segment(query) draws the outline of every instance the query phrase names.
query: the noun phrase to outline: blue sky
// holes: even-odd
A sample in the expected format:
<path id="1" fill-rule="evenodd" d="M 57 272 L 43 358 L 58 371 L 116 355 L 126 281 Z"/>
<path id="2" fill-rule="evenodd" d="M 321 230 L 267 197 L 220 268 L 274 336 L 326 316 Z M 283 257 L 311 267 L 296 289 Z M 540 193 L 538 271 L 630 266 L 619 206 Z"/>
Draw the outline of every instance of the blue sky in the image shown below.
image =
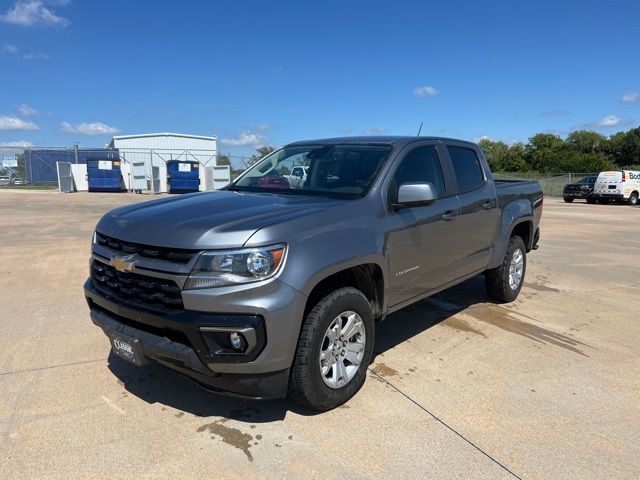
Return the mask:
<path id="1" fill-rule="evenodd" d="M 592 128 L 608 134 L 638 126 L 640 119 L 640 1 L 437 2 L 327 1 L 192 1 L 176 2 L 136 1 L 0 0 L 0 145 L 15 142 L 61 146 L 80 142 L 84 147 L 105 145 L 113 133 L 143 133 L 161 131 L 218 135 L 221 150 L 240 155 L 250 153 L 257 144 L 281 145 L 297 139 L 372 133 L 414 134 L 423 120 L 423 135 L 441 135 L 475 140 L 484 136 L 509 142 L 523 141 L 536 132 L 547 131 L 565 135 L 573 129 Z"/>

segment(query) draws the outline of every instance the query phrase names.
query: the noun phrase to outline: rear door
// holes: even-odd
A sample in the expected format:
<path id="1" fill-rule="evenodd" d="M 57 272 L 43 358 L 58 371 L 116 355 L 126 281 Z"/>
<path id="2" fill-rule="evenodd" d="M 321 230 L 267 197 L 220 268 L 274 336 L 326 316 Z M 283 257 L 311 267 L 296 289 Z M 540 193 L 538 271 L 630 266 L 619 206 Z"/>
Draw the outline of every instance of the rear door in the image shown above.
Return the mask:
<path id="1" fill-rule="evenodd" d="M 594 189 L 595 193 L 603 195 L 613 194 L 613 195 L 622 193 L 623 189 L 622 171 L 604 171 L 599 174 Z"/>
<path id="2" fill-rule="evenodd" d="M 495 186 L 489 174 L 488 166 L 482 155 L 469 144 L 453 142 L 447 142 L 446 149 L 453 169 L 456 185 L 456 191 L 460 204 L 460 217 L 459 222 L 464 229 L 468 239 L 463 263 L 460 267 L 463 274 L 468 274 L 486 268 L 491 256 L 494 236 L 496 232 L 498 219 L 498 207 Z"/>
<path id="3" fill-rule="evenodd" d="M 449 166 L 442 159 L 442 151 L 440 146 L 434 142 L 415 142 L 406 147 L 401 153 L 400 159 L 386 181 L 386 200 L 388 205 L 395 203 L 399 186 L 404 183 L 419 182 L 429 182 L 433 184 L 438 194 L 437 201 L 425 206 L 401 209 L 397 211 L 388 210 L 387 243 L 386 247 L 389 266 L 389 305 L 392 306 L 445 284 L 455 279 L 457 274 L 453 266 L 458 261 L 464 250 L 465 241 L 458 224 L 459 207 L 457 198 L 454 193 Z"/>

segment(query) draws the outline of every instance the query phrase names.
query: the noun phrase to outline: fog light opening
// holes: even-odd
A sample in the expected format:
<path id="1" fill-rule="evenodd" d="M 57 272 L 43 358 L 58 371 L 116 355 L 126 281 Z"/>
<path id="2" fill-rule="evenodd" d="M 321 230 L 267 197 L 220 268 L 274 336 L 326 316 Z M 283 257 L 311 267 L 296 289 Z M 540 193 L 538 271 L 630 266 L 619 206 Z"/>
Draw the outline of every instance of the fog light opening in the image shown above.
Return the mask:
<path id="1" fill-rule="evenodd" d="M 246 347 L 246 342 L 243 336 L 237 332 L 233 332 L 229 334 L 229 340 L 232 347 L 237 351 L 244 351 Z"/>

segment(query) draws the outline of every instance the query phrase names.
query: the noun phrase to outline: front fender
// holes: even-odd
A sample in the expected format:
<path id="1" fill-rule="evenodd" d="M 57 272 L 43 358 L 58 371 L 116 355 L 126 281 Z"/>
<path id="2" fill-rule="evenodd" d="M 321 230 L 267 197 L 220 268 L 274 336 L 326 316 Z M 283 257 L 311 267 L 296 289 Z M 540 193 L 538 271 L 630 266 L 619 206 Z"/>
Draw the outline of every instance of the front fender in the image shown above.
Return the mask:
<path id="1" fill-rule="evenodd" d="M 370 229 L 362 227 L 344 227 L 340 229 L 302 238 L 290 245 L 286 264 L 280 280 L 297 289 L 305 295 L 309 295 L 313 289 L 324 279 L 340 271 L 364 264 L 374 264 L 380 267 L 384 278 L 386 278 L 386 263 L 383 253 L 383 248 L 380 235 Z"/>

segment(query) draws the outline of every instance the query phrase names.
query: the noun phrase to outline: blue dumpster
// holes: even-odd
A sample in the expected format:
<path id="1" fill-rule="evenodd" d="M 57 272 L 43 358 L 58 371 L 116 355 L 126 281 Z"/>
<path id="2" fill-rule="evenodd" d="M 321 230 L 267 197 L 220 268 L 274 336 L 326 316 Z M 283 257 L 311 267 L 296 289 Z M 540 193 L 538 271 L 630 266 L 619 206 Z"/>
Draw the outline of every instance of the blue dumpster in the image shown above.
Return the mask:
<path id="1" fill-rule="evenodd" d="M 118 192 L 122 191 L 122 186 L 121 161 L 117 159 L 87 159 L 87 170 L 88 192 Z"/>
<path id="2" fill-rule="evenodd" d="M 167 163 L 167 183 L 169 193 L 189 193 L 199 191 L 199 186 L 200 182 L 199 175 L 199 162 L 169 160 Z"/>

